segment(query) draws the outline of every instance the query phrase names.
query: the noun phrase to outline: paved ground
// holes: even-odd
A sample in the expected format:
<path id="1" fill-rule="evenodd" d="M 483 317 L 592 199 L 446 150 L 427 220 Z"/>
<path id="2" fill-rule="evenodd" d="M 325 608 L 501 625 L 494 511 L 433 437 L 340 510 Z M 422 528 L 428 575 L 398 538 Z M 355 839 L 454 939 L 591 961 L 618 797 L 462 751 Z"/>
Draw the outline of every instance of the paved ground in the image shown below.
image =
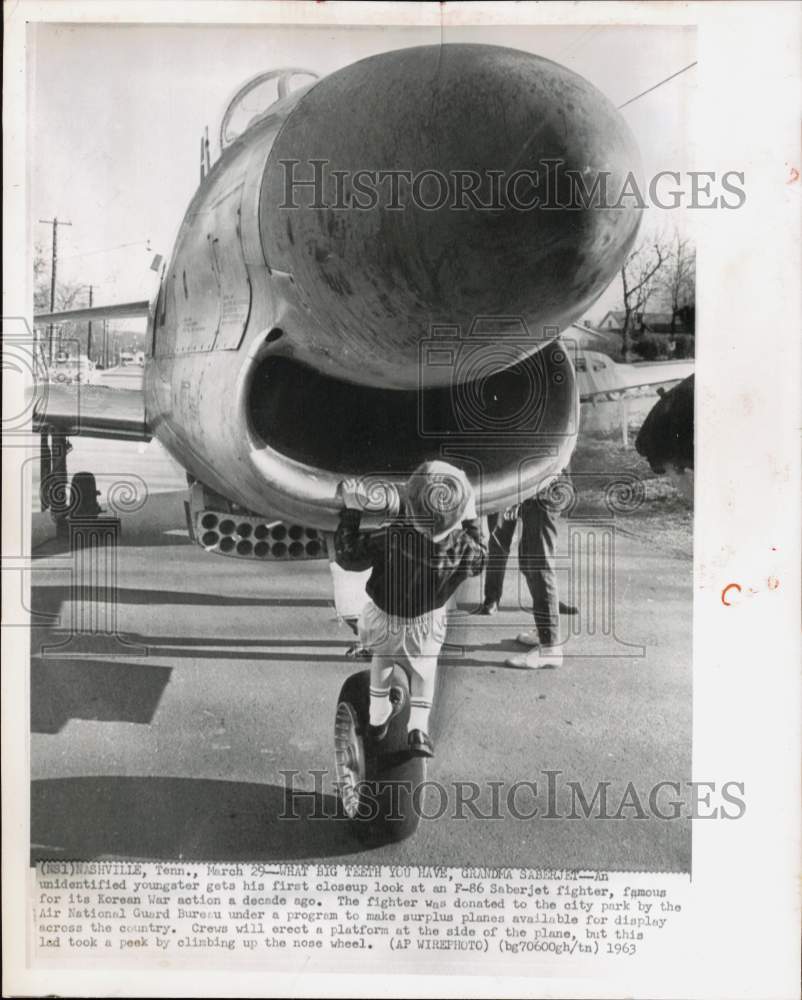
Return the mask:
<path id="1" fill-rule="evenodd" d="M 556 808 L 563 815 L 570 810 L 569 781 L 578 782 L 589 800 L 597 782 L 607 781 L 608 815 L 616 815 L 629 781 L 650 817 L 649 790 L 659 781 L 683 782 L 691 775 L 691 561 L 624 534 L 615 534 L 614 573 L 579 595 L 583 616 L 562 621 L 578 631 L 567 638 L 565 664 L 559 671 L 521 672 L 504 667 L 504 658 L 517 649 L 511 637 L 529 621 L 514 565 L 508 575 L 504 610 L 492 620 L 469 615 L 480 595 L 475 580 L 458 597 L 442 667 L 443 685 L 437 758 L 427 771 L 448 793 L 447 817 L 422 823 L 414 839 L 367 852 L 332 814 L 332 723 L 339 686 L 355 668 L 344 656 L 351 634 L 335 617 L 327 562 L 260 563 L 207 555 L 189 541 L 184 530 L 182 475 L 154 443 L 146 447 L 76 440 L 69 467 L 94 469 L 104 490 L 120 472 L 135 472 L 151 485 L 146 504 L 125 518 L 117 572 L 118 630 L 129 645 L 76 639 L 44 656 L 42 646 L 61 641 L 78 606 L 69 591 L 70 555 L 53 540 L 37 546 L 33 611 L 54 616 L 55 626 L 34 628 L 32 671 L 32 847 L 34 857 L 114 857 L 261 860 L 323 859 L 428 864 L 461 864 L 683 871 L 690 869 L 690 822 L 637 817 L 632 794 L 616 819 L 549 819 L 545 771 L 556 771 Z M 578 583 L 566 559 L 570 547 L 586 554 L 594 544 L 597 568 L 609 524 L 562 523 L 563 591 Z M 314 803 L 323 819 L 281 820 L 287 780 L 280 771 L 296 771 L 295 789 L 315 789 L 314 770 L 327 770 Z M 478 811 L 491 814 L 492 782 L 499 782 L 499 820 L 451 816 L 457 808 L 456 782 L 479 783 Z M 520 785 L 511 806 L 526 815 L 537 805 L 539 817 L 516 820 L 510 809 L 513 784 L 537 781 L 538 791 Z M 437 811 L 441 796 L 431 788 L 425 801 L 427 811 Z M 614 626 L 606 631 L 606 609 L 612 608 Z M 48 515 L 37 514 L 40 540 Z"/>

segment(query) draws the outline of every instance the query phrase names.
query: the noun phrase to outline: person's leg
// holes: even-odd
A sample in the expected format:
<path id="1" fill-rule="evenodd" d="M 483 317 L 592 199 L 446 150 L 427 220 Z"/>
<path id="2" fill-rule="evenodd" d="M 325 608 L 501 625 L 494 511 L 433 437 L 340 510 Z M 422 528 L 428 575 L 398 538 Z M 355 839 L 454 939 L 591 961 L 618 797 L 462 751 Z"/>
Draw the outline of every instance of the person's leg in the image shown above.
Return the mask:
<path id="1" fill-rule="evenodd" d="M 556 514 L 535 498 L 523 505 L 521 513 L 522 529 L 520 548 L 520 568 L 526 580 L 532 598 L 535 630 L 519 634 L 518 641 L 525 645 L 536 647 L 539 639 L 540 647 L 533 649 L 529 654 L 508 659 L 507 664 L 512 667 L 534 669 L 560 666 L 562 662 L 562 651 L 559 645 L 559 605 L 557 593 L 556 564 L 556 543 L 557 535 Z"/>
<path id="2" fill-rule="evenodd" d="M 556 564 L 557 528 L 557 514 L 537 498 L 532 498 L 523 505 L 521 513 L 522 527 L 520 550 L 520 566 L 526 580 L 532 598 L 535 623 L 542 646 L 555 646 L 559 641 L 559 609 Z"/>
<path id="3" fill-rule="evenodd" d="M 578 615 L 578 609 L 575 605 L 565 602 L 561 599 L 558 604 L 560 615 Z M 571 473 L 571 461 L 569 458 L 569 461 L 562 473 L 563 478 L 567 480 L 569 485 L 573 490 L 573 483 Z"/>
<path id="4" fill-rule="evenodd" d="M 488 547 L 488 557 L 484 588 L 484 605 L 499 604 L 503 593 L 503 587 L 506 568 L 512 542 L 517 524 L 517 519 L 505 520 L 502 513 L 488 515 L 489 542 Z"/>
<path id="5" fill-rule="evenodd" d="M 430 716 L 434 698 L 437 663 L 437 656 L 428 656 L 418 655 L 410 659 L 411 671 L 410 716 L 408 727 L 408 731 L 418 730 L 428 733 Z"/>
<path id="6" fill-rule="evenodd" d="M 390 683 L 393 666 L 393 662 L 385 657 L 374 656 L 371 662 L 369 723 L 372 727 L 381 728 L 388 720 L 393 712 L 390 700 Z"/>
<path id="7" fill-rule="evenodd" d="M 429 733 L 430 717 L 434 700 L 438 657 L 445 638 L 446 626 L 446 609 L 437 609 L 431 613 L 427 622 L 423 625 L 419 620 L 408 627 L 405 645 L 410 682 L 410 713 L 408 727 L 410 751 L 423 756 L 433 756 L 433 746 Z"/>
<path id="8" fill-rule="evenodd" d="M 390 717 L 392 710 L 390 699 L 391 678 L 394 661 L 391 654 L 390 646 L 389 619 L 372 602 L 368 602 L 361 614 L 358 623 L 358 634 L 361 645 L 372 652 L 370 680 L 369 722 L 372 727 L 380 728 Z"/>

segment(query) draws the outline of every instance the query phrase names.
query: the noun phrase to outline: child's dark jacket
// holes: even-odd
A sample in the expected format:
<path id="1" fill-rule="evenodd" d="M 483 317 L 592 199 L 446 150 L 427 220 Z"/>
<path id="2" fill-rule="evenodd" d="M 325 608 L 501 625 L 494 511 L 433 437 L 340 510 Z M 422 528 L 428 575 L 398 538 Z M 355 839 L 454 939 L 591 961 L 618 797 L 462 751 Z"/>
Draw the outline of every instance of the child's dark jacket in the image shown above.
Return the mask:
<path id="1" fill-rule="evenodd" d="M 361 511 L 343 509 L 334 539 L 337 564 L 346 570 L 358 571 L 372 569 L 366 588 L 368 595 L 379 608 L 389 615 L 405 618 L 415 618 L 442 607 L 465 579 L 479 574 L 485 566 L 487 547 L 483 539 L 478 519 L 465 520 L 440 542 L 435 542 L 401 518 L 376 531 L 360 532 Z"/>

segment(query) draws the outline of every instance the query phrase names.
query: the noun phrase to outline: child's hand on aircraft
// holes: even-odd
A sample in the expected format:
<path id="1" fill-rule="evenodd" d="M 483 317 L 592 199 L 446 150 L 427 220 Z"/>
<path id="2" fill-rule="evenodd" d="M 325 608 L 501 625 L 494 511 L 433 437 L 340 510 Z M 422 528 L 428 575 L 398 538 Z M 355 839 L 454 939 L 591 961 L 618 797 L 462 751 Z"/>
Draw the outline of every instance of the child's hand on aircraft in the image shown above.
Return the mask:
<path id="1" fill-rule="evenodd" d="M 337 492 L 338 496 L 346 509 L 363 511 L 363 504 L 359 495 L 359 480 L 355 478 L 350 478 L 342 481 L 338 484 Z"/>
<path id="2" fill-rule="evenodd" d="M 471 486 L 466 506 L 462 516 L 462 520 L 474 520 L 478 517 L 476 505 L 476 501 L 475 492 Z"/>

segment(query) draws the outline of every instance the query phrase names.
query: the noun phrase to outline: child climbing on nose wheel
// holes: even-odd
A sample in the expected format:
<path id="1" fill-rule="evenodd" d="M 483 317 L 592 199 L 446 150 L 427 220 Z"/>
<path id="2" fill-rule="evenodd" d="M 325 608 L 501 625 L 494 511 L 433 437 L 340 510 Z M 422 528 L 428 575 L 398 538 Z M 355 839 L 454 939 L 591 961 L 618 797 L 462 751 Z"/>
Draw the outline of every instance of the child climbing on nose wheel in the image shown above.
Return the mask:
<path id="1" fill-rule="evenodd" d="M 347 571 L 372 570 L 366 588 L 369 599 L 358 621 L 360 644 L 372 652 L 368 738 L 379 744 L 385 736 L 392 713 L 390 697 L 391 678 L 394 662 L 405 668 L 410 682 L 409 753 L 428 758 L 435 754 L 428 726 L 434 693 L 437 661 L 446 633 L 446 603 L 464 579 L 480 574 L 484 568 L 487 551 L 477 516 L 474 492 L 463 471 L 443 461 L 424 462 L 409 478 L 400 514 L 376 532 L 360 532 L 360 520 L 366 505 L 358 479 L 347 479 L 338 486 L 343 505 L 334 541 L 337 564 Z"/>

